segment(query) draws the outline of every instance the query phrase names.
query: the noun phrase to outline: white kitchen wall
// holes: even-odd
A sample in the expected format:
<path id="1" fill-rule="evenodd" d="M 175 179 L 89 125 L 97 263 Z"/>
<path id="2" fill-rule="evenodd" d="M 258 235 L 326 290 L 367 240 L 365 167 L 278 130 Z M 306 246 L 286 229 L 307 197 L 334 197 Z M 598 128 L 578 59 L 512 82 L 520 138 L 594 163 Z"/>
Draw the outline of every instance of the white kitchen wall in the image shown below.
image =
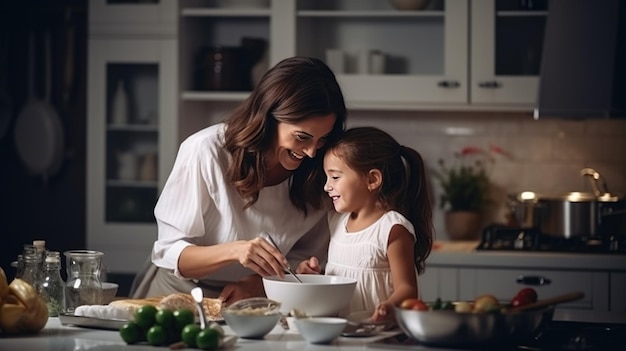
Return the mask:
<path id="1" fill-rule="evenodd" d="M 591 191 L 588 179 L 580 176 L 578 171 L 587 166 L 597 170 L 606 181 L 611 192 L 626 194 L 626 120 L 576 120 L 548 119 L 536 121 L 527 113 L 461 112 L 433 112 L 349 111 L 348 127 L 371 125 L 387 131 L 401 143 L 414 148 L 423 155 L 428 168 L 438 167 L 437 161 L 442 158 L 451 163 L 454 152 L 466 146 L 488 147 L 492 144 L 500 147 L 510 154 L 510 159 L 498 158 L 492 170 L 491 177 L 494 184 L 494 199 L 497 204 L 489 221 L 503 221 L 506 209 L 503 205 L 507 193 L 518 192 L 525 190 L 554 193 L 574 191 Z M 435 202 L 434 220 L 437 240 L 446 240 L 447 236 L 443 227 L 443 213 Z M 433 178 L 434 200 L 439 198 L 439 186 Z"/>

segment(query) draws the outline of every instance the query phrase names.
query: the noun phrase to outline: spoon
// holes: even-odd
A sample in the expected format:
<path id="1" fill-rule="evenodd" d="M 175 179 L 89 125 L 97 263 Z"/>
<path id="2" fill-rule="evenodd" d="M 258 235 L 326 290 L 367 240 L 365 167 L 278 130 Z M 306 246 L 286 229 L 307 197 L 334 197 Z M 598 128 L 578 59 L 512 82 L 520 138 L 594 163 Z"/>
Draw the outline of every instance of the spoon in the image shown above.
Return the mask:
<path id="1" fill-rule="evenodd" d="M 274 241 L 271 237 L 267 232 L 261 232 L 260 237 L 266 240 L 272 245 L 280 252 L 280 250 Z M 286 269 L 299 283 L 303 283 L 301 279 L 299 278 L 293 270 L 289 263 L 287 263 L 286 268 Z"/>
<path id="2" fill-rule="evenodd" d="M 191 290 L 191 294 L 197 305 L 197 308 L 200 319 L 200 323 L 201 329 L 205 329 L 207 325 L 207 321 L 206 316 L 204 312 L 203 305 L 203 292 L 201 288 L 200 287 L 196 287 Z"/>

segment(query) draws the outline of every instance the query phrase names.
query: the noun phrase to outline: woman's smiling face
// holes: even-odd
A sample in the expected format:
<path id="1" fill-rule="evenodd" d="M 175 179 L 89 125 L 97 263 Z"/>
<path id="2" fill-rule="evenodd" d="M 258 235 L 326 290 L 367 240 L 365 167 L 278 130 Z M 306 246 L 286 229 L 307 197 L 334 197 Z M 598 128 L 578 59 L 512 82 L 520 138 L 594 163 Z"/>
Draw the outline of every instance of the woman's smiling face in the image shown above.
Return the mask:
<path id="1" fill-rule="evenodd" d="M 292 171 L 298 168 L 305 157 L 314 158 L 318 149 L 322 147 L 326 141 L 327 136 L 331 133 L 337 117 L 333 114 L 314 116 L 292 124 L 290 123 L 279 122 L 277 126 L 277 143 L 274 149 L 274 157 L 284 169 Z"/>

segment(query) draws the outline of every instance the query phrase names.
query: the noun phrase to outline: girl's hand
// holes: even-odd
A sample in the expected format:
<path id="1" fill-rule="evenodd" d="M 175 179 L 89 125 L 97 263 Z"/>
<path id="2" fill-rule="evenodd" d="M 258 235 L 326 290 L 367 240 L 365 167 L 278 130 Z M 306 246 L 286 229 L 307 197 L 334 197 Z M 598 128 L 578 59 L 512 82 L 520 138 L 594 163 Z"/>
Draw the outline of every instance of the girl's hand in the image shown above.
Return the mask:
<path id="1" fill-rule="evenodd" d="M 296 269 L 296 273 L 301 274 L 320 274 L 321 272 L 321 268 L 319 264 L 319 260 L 315 257 L 312 257 L 307 260 L 302 261 L 298 266 Z"/>
<path id="2" fill-rule="evenodd" d="M 257 238 L 247 241 L 242 241 L 237 254 L 239 263 L 243 266 L 254 271 L 263 277 L 276 275 L 283 278 L 285 274 L 285 268 L 288 262 L 286 258 L 272 245 L 266 240 L 262 238 Z"/>
<path id="3" fill-rule="evenodd" d="M 390 321 L 394 321 L 394 317 L 393 306 L 389 303 L 380 303 L 376 308 L 373 314 L 370 319 L 374 322 Z"/>

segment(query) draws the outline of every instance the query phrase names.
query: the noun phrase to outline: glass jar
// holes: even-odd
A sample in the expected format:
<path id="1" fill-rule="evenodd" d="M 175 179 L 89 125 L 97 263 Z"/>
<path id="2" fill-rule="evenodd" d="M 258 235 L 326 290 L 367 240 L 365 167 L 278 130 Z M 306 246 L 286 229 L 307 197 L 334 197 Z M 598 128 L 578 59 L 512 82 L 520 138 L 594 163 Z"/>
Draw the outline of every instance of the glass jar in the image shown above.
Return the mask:
<path id="1" fill-rule="evenodd" d="M 65 297 L 65 284 L 61 277 L 60 272 L 61 268 L 60 253 L 56 251 L 47 251 L 46 254 L 44 266 L 44 273 L 40 288 L 41 296 L 44 300 L 48 309 L 48 315 L 52 317 L 58 316 L 60 312 L 64 311 Z"/>
<path id="2" fill-rule="evenodd" d="M 31 285 L 32 287 L 36 289 L 40 278 L 40 261 L 34 248 L 32 245 L 25 245 L 24 250 L 22 254 L 22 268 L 19 277 L 20 278 Z"/>
<path id="3" fill-rule="evenodd" d="M 101 304 L 102 296 L 102 284 L 100 278 L 101 263 L 103 254 L 102 252 L 90 250 L 73 250 L 64 252 L 66 259 L 67 280 L 65 292 L 65 313 L 72 314 L 77 307 L 83 305 L 94 305 Z"/>

